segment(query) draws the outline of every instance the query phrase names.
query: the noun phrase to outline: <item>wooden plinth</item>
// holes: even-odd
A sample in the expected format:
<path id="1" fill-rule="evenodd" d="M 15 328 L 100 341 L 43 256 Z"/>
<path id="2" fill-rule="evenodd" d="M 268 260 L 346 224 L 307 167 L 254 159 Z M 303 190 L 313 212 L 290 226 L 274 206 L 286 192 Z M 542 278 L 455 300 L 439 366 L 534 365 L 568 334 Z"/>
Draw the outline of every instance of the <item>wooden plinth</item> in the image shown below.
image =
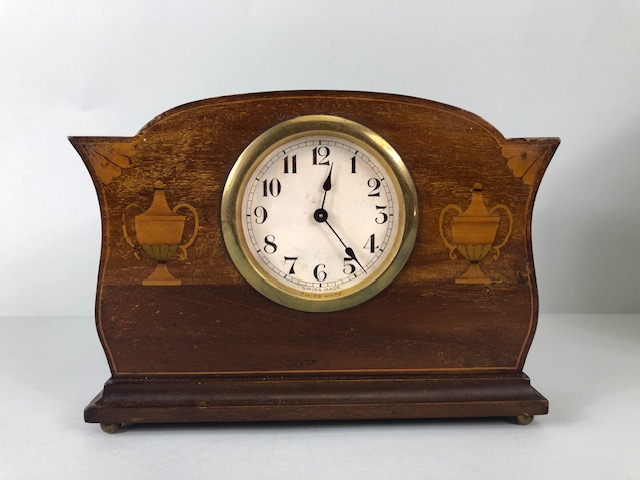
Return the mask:
<path id="1" fill-rule="evenodd" d="M 549 402 L 532 387 L 526 374 L 474 377 L 388 378 L 338 379 L 236 379 L 232 380 L 212 379 L 110 379 L 104 389 L 85 409 L 85 421 L 106 424 L 129 423 L 272 421 L 370 419 L 516 416 L 546 414 Z"/>

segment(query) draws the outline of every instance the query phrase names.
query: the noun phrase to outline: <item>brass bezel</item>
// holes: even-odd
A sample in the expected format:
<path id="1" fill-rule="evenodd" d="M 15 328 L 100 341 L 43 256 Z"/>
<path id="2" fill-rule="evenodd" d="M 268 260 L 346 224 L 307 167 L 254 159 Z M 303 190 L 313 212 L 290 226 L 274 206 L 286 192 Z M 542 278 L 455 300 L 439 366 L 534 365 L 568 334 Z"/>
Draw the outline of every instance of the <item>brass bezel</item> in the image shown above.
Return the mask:
<path id="1" fill-rule="evenodd" d="M 278 124 L 261 134 L 244 150 L 235 163 L 225 183 L 221 206 L 222 231 L 225 244 L 232 260 L 242 275 L 257 291 L 280 305 L 305 312 L 328 312 L 341 310 L 358 305 L 375 296 L 388 286 L 402 269 L 414 246 L 418 225 L 418 206 L 416 189 L 412 179 L 400 156 L 383 138 L 363 125 L 340 117 L 327 115 L 308 115 L 294 118 Z M 378 159 L 391 175 L 391 180 L 398 192 L 399 199 L 403 205 L 398 205 L 398 212 L 404 212 L 404 227 L 393 247 L 397 252 L 389 257 L 380 267 L 381 271 L 367 282 L 346 290 L 342 296 L 335 298 L 306 298 L 299 292 L 284 287 L 270 278 L 264 269 L 252 256 L 245 241 L 240 216 L 242 209 L 240 205 L 249 177 L 267 154 L 279 146 L 300 137 L 315 134 L 323 134 L 341 137 L 364 147 Z"/>

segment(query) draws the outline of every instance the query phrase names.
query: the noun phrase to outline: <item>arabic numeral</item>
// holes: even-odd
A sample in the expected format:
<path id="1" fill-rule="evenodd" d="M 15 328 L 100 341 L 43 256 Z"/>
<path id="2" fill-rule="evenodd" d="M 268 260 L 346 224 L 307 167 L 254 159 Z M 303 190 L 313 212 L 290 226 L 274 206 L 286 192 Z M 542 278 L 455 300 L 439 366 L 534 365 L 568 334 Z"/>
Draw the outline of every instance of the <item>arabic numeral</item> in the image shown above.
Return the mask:
<path id="1" fill-rule="evenodd" d="M 380 192 L 378 191 L 381 185 L 381 181 L 377 178 L 373 177 L 368 180 L 367 185 L 371 188 L 372 188 L 371 192 L 367 195 L 370 197 L 380 197 Z"/>
<path id="2" fill-rule="evenodd" d="M 296 155 L 293 155 L 290 160 L 289 156 L 285 156 L 283 160 L 284 162 L 284 174 L 296 174 L 297 172 L 297 160 Z"/>
<path id="3" fill-rule="evenodd" d="M 263 189 L 263 196 L 267 198 L 270 194 L 273 197 L 277 197 L 281 191 L 281 182 L 276 178 L 269 180 L 264 179 L 262 183 Z"/>
<path id="4" fill-rule="evenodd" d="M 321 282 L 325 281 L 327 277 L 327 273 L 323 270 L 327 266 L 324 264 L 317 264 L 313 270 L 313 274 L 317 281 Z"/>
<path id="5" fill-rule="evenodd" d="M 319 147 L 315 147 L 312 151 L 312 158 L 313 156 L 312 163 L 314 165 L 329 165 L 328 157 L 330 154 L 330 149 L 324 145 Z"/>
<path id="6" fill-rule="evenodd" d="M 388 206 L 376 206 L 376 210 L 378 211 L 378 215 L 375 219 L 376 224 L 383 224 L 387 222 L 389 216 L 385 211 L 387 207 Z"/>
<path id="7" fill-rule="evenodd" d="M 367 250 L 371 253 L 375 253 L 375 252 L 378 247 L 375 243 L 375 233 L 370 235 L 368 240 L 363 247 L 363 248 Z"/>
<path id="8" fill-rule="evenodd" d="M 350 257 L 345 257 L 343 263 L 344 266 L 343 271 L 344 274 L 349 275 L 353 274 L 356 270 L 356 266 L 353 264 L 348 262 L 350 262 L 354 260 L 354 259 Z"/>
<path id="9" fill-rule="evenodd" d="M 256 220 L 255 220 L 257 224 L 263 224 L 266 220 L 268 216 L 267 210 L 263 207 L 261 206 L 257 206 L 254 210 L 254 214 L 256 218 Z"/>
<path id="10" fill-rule="evenodd" d="M 295 273 L 295 269 L 294 271 L 295 264 L 298 258 L 299 257 L 287 257 L 285 256 L 284 258 L 285 262 L 292 262 L 291 266 L 288 273 L 291 275 L 294 275 Z"/>
<path id="11" fill-rule="evenodd" d="M 277 248 L 277 246 L 275 242 L 275 236 L 271 235 L 267 235 L 264 240 L 265 244 L 263 248 L 266 254 L 272 254 L 276 252 Z"/>

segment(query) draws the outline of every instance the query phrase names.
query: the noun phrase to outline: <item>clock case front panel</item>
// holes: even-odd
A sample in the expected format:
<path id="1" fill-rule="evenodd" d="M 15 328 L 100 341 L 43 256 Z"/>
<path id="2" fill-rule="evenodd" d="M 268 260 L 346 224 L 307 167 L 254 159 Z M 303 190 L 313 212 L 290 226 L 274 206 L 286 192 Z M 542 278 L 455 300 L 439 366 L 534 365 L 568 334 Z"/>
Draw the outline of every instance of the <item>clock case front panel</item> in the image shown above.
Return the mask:
<path id="1" fill-rule="evenodd" d="M 205 100 L 178 107 L 155 118 L 134 137 L 70 137 L 90 172 L 100 200 L 103 234 L 96 306 L 96 326 L 113 376 L 85 411 L 85 420 L 100 423 L 439 417 L 452 416 L 504 416 L 547 413 L 547 401 L 531 387 L 522 370 L 537 325 L 538 301 L 531 246 L 531 217 L 534 198 L 543 174 L 559 142 L 557 138 L 507 139 L 481 118 L 463 110 L 430 101 L 397 95 L 327 91 L 303 91 L 243 95 Z M 255 137 L 284 120 L 311 114 L 334 115 L 358 122 L 380 135 L 398 152 L 412 176 L 418 195 L 419 222 L 416 243 L 404 269 L 384 291 L 358 307 L 330 313 L 304 313 L 276 304 L 255 291 L 238 272 L 225 249 L 221 231 L 220 203 L 225 181 L 236 159 Z"/>

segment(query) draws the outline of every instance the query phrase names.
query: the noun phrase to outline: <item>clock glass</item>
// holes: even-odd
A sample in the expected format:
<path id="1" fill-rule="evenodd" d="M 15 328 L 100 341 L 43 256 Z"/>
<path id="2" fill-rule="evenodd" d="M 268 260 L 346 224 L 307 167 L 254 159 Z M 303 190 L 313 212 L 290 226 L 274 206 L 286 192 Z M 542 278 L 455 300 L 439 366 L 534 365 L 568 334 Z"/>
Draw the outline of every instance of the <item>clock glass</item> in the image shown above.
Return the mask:
<path id="1" fill-rule="evenodd" d="M 415 239 L 416 221 L 415 188 L 400 158 L 387 142 L 361 125 L 338 117 L 311 116 L 296 118 L 273 128 L 254 141 L 239 158 L 225 186 L 222 215 L 225 240 L 232 258 L 249 283 L 272 300 L 292 308 L 309 311 L 332 311 L 354 306 L 377 294 L 388 285 L 404 264 Z"/>

